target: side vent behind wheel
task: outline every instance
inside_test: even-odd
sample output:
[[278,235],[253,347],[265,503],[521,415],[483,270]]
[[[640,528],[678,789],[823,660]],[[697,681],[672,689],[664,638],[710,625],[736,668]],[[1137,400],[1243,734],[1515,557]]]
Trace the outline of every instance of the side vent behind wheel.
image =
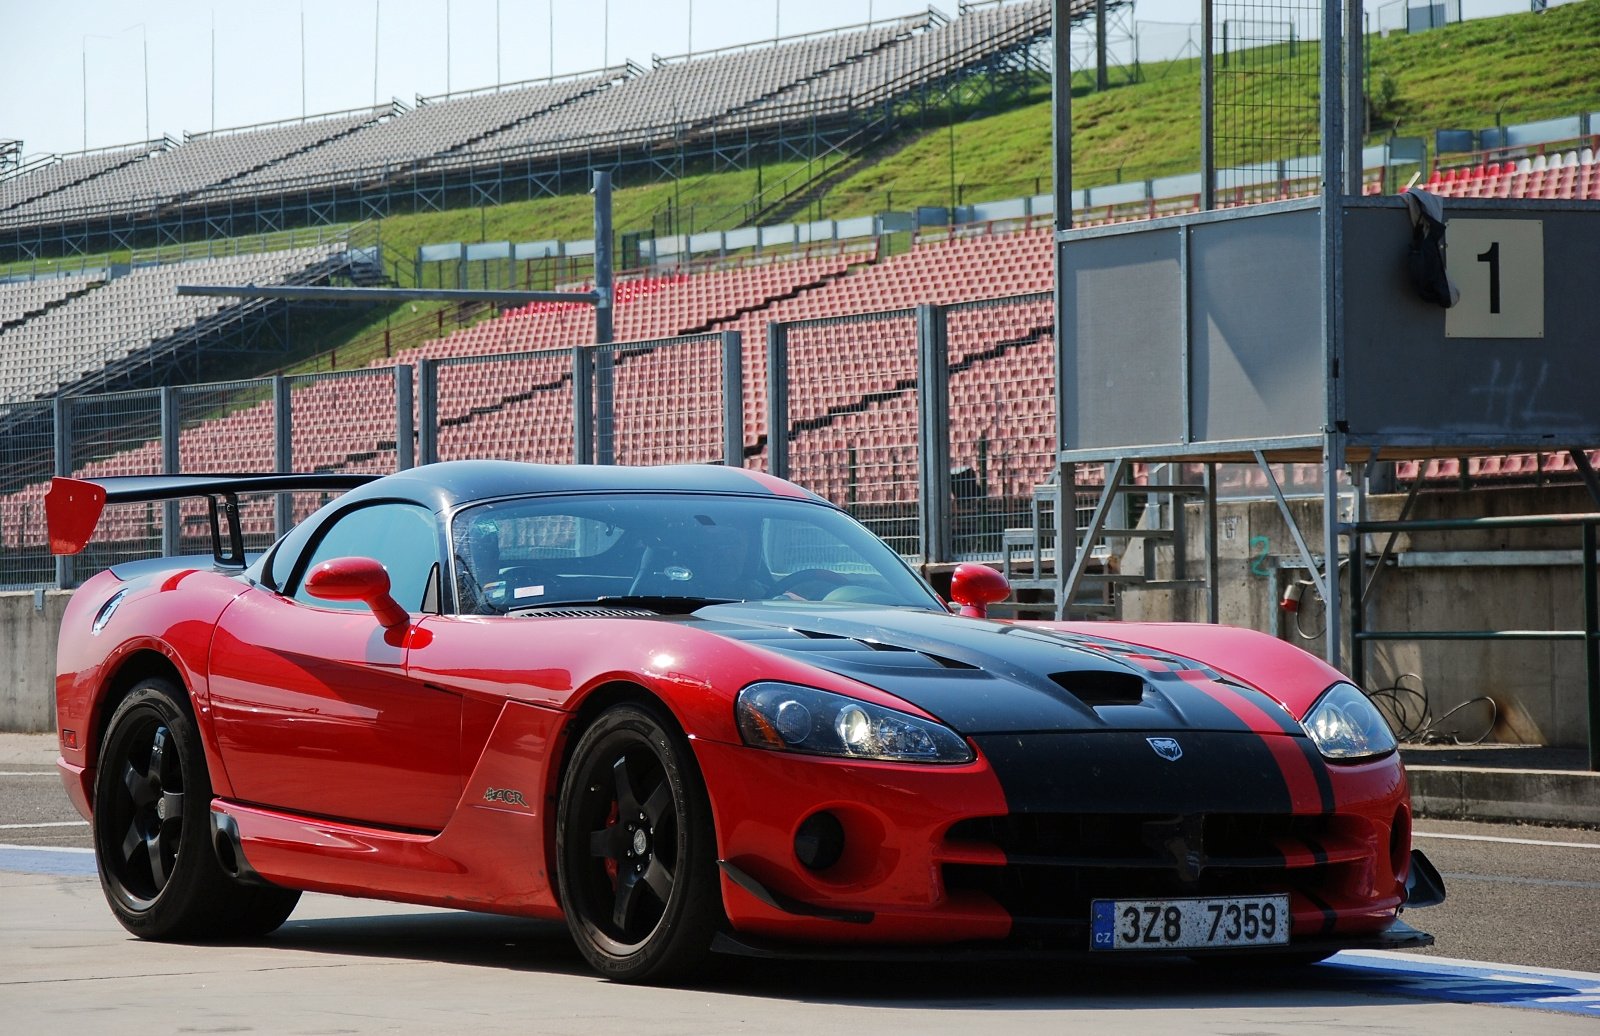
[[1091,707],[1106,705],[1137,705],[1142,699],[1145,683],[1142,677],[1132,673],[1098,670],[1052,673],[1049,679]]

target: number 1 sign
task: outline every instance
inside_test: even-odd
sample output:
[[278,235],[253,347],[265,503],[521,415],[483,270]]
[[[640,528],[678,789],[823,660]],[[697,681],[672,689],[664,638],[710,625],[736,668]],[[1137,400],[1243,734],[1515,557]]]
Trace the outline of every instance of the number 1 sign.
[[1452,219],[1447,222],[1448,272],[1460,290],[1460,302],[1445,312],[1445,332],[1447,338],[1542,338],[1544,334],[1544,267],[1543,224],[1541,220]]

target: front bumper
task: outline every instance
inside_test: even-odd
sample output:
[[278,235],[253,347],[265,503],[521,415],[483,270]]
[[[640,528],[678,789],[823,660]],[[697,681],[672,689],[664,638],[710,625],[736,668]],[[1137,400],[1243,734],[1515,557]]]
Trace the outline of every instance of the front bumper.
[[[1191,789],[1179,811],[1160,809],[1161,799],[1107,804],[1130,812],[1097,812],[1094,802],[1064,800],[1049,814],[1037,800],[1018,813],[985,756],[964,766],[903,765],[820,758],[697,740],[694,747],[711,797],[718,835],[723,899],[733,942],[750,947],[831,944],[894,946],[987,944],[994,951],[1030,956],[1087,952],[1089,903],[1096,898],[1156,898],[1282,892],[1291,894],[1292,951],[1323,945],[1369,946],[1394,924],[1403,897],[1410,822],[1404,778],[1396,758],[1332,772],[1336,810],[1317,814],[1240,813],[1237,789],[1219,788],[1215,813]],[[802,821],[821,809],[835,813],[846,831],[846,853],[837,865],[819,872],[806,869],[796,858],[793,841]],[[1209,844],[1198,874],[1184,872],[1142,831],[1198,815]]]
[[895,945],[849,944],[822,945],[779,941],[735,933],[718,933],[711,948],[713,953],[762,959],[904,963],[932,963],[1049,960],[1093,961],[1102,964],[1133,958],[1210,956],[1265,961],[1288,954],[1364,949],[1401,950],[1432,946],[1435,937],[1396,919],[1385,928],[1373,933],[1330,939],[1297,940],[1289,947],[1255,948],[1203,951],[1131,953],[1094,953],[1086,950],[1035,946],[1012,940],[925,945],[907,944]]

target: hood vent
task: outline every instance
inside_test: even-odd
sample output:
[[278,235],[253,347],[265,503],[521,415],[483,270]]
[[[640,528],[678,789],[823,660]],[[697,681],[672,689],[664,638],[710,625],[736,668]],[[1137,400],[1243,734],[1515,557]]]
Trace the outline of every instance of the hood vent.
[[1055,683],[1072,694],[1085,704],[1094,707],[1106,705],[1137,705],[1142,701],[1145,685],[1144,678],[1134,673],[1099,670],[1078,671],[1054,673],[1049,678]]

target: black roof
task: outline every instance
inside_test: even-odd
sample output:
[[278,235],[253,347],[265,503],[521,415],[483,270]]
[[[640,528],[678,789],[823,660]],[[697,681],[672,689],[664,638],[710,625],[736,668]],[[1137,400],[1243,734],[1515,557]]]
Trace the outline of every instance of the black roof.
[[406,499],[442,512],[478,500],[520,495],[599,492],[670,492],[719,493],[760,496],[792,495],[818,503],[827,503],[819,496],[757,472],[717,465],[625,466],[606,465],[549,465],[490,460],[464,460],[424,465],[378,479],[346,493],[341,502],[353,502],[366,499]]

